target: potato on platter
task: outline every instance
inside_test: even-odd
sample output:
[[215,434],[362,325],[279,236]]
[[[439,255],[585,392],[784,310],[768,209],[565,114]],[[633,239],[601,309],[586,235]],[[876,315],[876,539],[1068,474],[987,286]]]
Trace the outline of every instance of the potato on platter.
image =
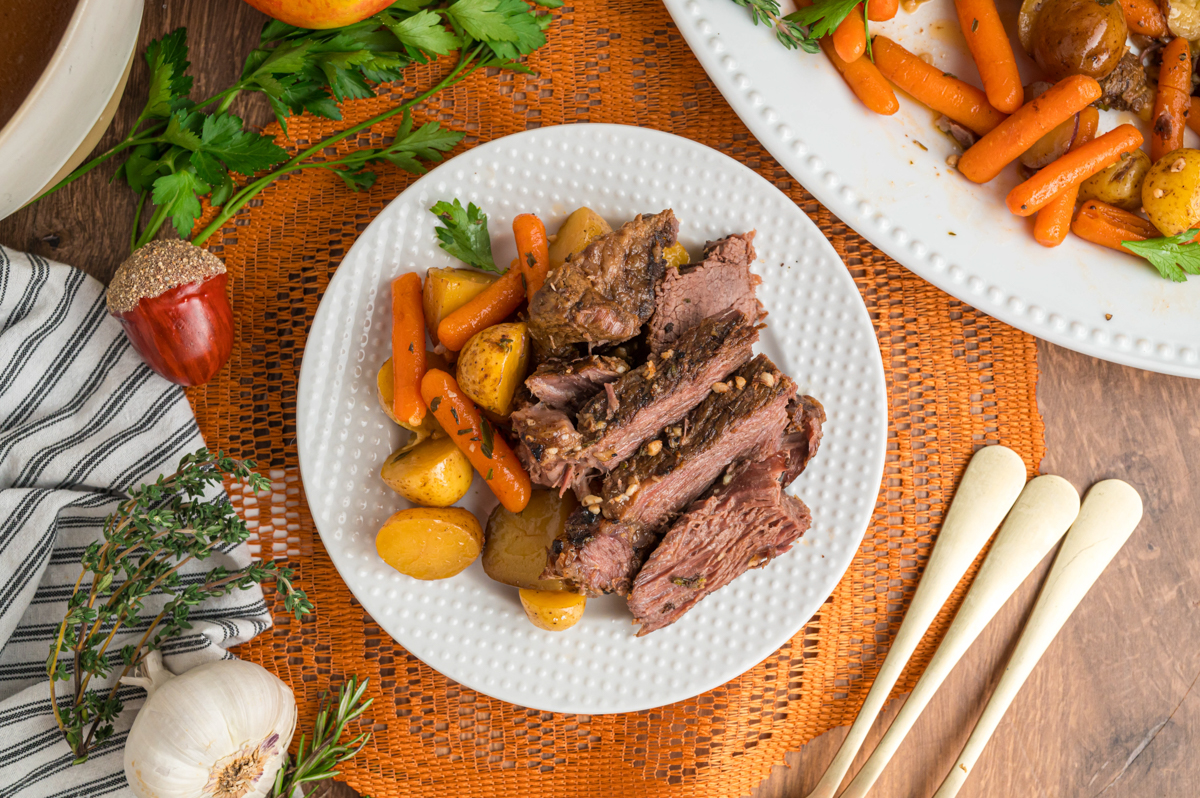
[[560,579],[541,579],[541,575],[547,564],[547,555],[550,545],[565,527],[567,519],[578,504],[572,492],[560,497],[555,490],[538,490],[533,492],[525,509],[519,513],[512,513],[500,505],[494,510],[488,520],[482,562],[485,573],[493,580],[520,588],[545,591],[562,591],[566,588]]
[[1085,201],[1093,199],[1134,213],[1142,207],[1142,187],[1146,176],[1151,166],[1150,156],[1143,150],[1136,149],[1131,152],[1124,154],[1120,160],[1085,180],[1080,186],[1079,199]]
[[520,589],[519,593],[521,604],[531,622],[538,628],[549,631],[563,631],[575,625],[583,615],[586,603],[586,597],[580,594],[539,590]]
[[384,482],[401,496],[412,503],[428,507],[448,507],[463,497],[470,488],[474,472],[469,460],[450,437],[442,435],[411,447],[405,446],[395,452],[384,461],[380,474]]
[[[444,433],[432,413],[426,413],[419,425],[413,426],[402,422],[395,416],[393,408],[394,390],[392,367],[392,359],[388,358],[380,368],[377,374],[377,399],[381,408],[390,420],[412,433],[411,437],[398,452],[410,450],[431,438],[442,437]],[[446,368],[446,360],[439,355],[426,350],[427,368]]]
[[432,337],[437,340],[437,327],[444,318],[460,308],[496,281],[499,276],[469,269],[445,268],[430,268],[426,274],[423,287],[423,308],[426,325]]
[[518,322],[494,325],[478,332],[469,340],[460,353],[457,365],[457,382],[462,391],[480,407],[500,417],[506,417],[511,413],[514,395],[526,376],[530,352],[530,340],[527,324]]
[[1166,236],[1174,236],[1200,224],[1200,149],[1181,148],[1166,154],[1150,167],[1142,187],[1142,204],[1151,222]]
[[548,251],[550,268],[555,269],[562,265],[568,257],[577,254],[598,237],[612,232],[612,228],[599,214],[587,207],[582,207],[571,213],[559,228],[555,237],[549,245]]
[[465,569],[479,556],[483,542],[483,532],[476,518],[463,508],[413,508],[394,513],[384,524],[376,536],[377,553],[389,566],[406,575],[421,580],[434,580],[452,577]]

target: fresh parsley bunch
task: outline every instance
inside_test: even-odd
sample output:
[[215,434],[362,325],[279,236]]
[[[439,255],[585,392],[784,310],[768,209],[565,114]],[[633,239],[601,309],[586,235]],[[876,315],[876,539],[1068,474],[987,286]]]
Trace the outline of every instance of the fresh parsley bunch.
[[1122,247],[1150,262],[1163,278],[1175,282],[1186,282],[1188,275],[1200,275],[1200,243],[1196,243],[1200,230],[1190,229],[1177,235],[1138,241],[1122,241]]
[[[244,542],[250,533],[227,499],[216,503],[205,498],[209,489],[227,479],[243,482],[256,492],[270,490],[269,480],[253,472],[253,461],[238,461],[203,449],[181,459],[178,472],[132,490],[105,523],[102,540],[90,544],[81,558],[82,568],[46,664],[55,718],[78,761],[85,761],[93,744],[103,742],[113,734],[113,721],[123,708],[117,696],[120,676],[108,693],[88,689],[92,678],[104,679],[119,665],[123,678],[150,652],[191,627],[188,620],[191,609],[203,601],[273,579],[287,611],[300,618],[314,609],[306,594],[292,585],[293,572],[267,559],[233,572],[219,566],[210,570],[201,582],[184,582],[177,571],[189,561],[207,559],[212,553]],[[107,651],[122,625],[146,628],[137,644],[124,646],[117,657]],[[145,600],[158,592],[170,596],[163,608],[148,624],[142,614]],[[66,703],[55,699],[55,684],[73,679],[73,694]]]
[[[130,241],[133,250],[153,239],[167,220],[187,239],[202,211],[202,197],[223,212],[192,240],[198,245],[275,178],[305,168],[322,168],[335,172],[355,191],[372,185],[376,176],[367,167],[386,163],[420,175],[462,139],[463,134],[442,129],[436,122],[415,128],[409,114],[413,106],[485,67],[529,72],[519,60],[543,45],[552,16],[538,12],[524,0],[397,0],[390,7],[356,24],[327,30],[307,30],[271,20],[263,28],[258,47],[247,56],[239,81],[209,98],[192,100],[186,31],[181,28],[147,46],[145,57],[151,76],[146,103],[130,133],[118,144],[73,172],[45,194],[59,190],[115,156],[125,157],[115,175],[140,195]],[[406,66],[426,62],[457,52],[457,63],[445,78],[399,106],[325,140],[291,158],[269,137],[245,129],[244,121],[228,110],[244,91],[263,95],[286,133],[290,117],[306,112],[330,119],[341,119],[338,102],[374,96],[376,85],[401,80]],[[338,159],[323,159],[322,150],[399,113],[405,117],[391,145],[375,149],[362,149]],[[563,0],[535,0],[536,5],[554,9]],[[148,202],[152,210],[144,227],[141,220]],[[242,185],[237,177],[254,178]]]

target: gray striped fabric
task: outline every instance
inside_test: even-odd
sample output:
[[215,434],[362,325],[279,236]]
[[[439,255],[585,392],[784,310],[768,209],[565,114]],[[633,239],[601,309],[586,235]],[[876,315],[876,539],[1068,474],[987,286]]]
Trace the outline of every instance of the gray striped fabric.
[[[175,469],[180,457],[204,445],[183,390],[154,374],[129,345],[118,322],[107,314],[102,285],[75,269],[0,247],[0,736],[0,798],[131,795],[123,772],[122,747],[130,724],[145,695],[139,688],[122,687],[118,693],[125,706],[112,738],[96,748],[88,762],[72,766],[72,755],[53,719],[45,670],[50,645],[80,570],[79,558],[87,545],[100,537],[103,520],[114,508],[123,491]],[[269,628],[271,621],[261,591],[256,588],[200,605],[192,612],[192,633],[171,641],[163,655],[168,668],[177,673],[203,662],[232,656],[225,649]],[[196,581],[216,564],[239,569],[251,560],[244,544],[179,573]],[[165,596],[146,601],[142,628],[127,625],[108,650],[116,655],[124,644],[135,642],[165,602]],[[59,682],[59,703],[71,700],[69,684]]]

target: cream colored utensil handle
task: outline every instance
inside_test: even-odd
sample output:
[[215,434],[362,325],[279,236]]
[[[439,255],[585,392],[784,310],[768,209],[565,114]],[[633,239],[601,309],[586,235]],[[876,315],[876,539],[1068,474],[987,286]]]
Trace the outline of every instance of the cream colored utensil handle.
[[904,667],[932,621],[979,552],[1013,505],[1025,484],[1026,470],[1019,456],[1005,446],[990,446],[976,453],[965,471],[943,523],[935,545],[903,622],[857,717],[831,764],[809,798],[834,798],[840,784]]
[[1061,538],[1076,518],[1080,505],[1078,493],[1070,483],[1058,476],[1039,476],[1027,484],[1004,521],[988,554],[941,644],[897,716],[874,752],[840,798],[863,798],[874,784],[929,701],[962,655],[1032,570]]
[[1091,587],[1131,535],[1142,515],[1142,503],[1137,491],[1121,480],[1106,480],[1095,485],[1088,491],[1077,519],[1068,533],[1045,582],[1006,669],[958,759],[934,798],[953,798],[966,780],[985,746],[1019,690],[1049,645]]

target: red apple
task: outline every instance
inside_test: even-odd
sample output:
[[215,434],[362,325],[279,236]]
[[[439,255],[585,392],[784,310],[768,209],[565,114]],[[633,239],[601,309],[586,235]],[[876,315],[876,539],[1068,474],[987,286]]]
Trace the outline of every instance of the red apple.
[[311,29],[325,29],[349,25],[360,21],[382,10],[392,4],[393,0],[246,0],[251,6],[272,17],[293,26]]
[[214,255],[184,241],[153,241],[132,254],[118,270],[110,286],[107,301],[110,313],[119,320],[133,346],[153,370],[172,382],[186,386],[200,385],[212,378],[224,365],[231,354],[234,335],[233,314],[226,294],[227,278],[224,264]]

